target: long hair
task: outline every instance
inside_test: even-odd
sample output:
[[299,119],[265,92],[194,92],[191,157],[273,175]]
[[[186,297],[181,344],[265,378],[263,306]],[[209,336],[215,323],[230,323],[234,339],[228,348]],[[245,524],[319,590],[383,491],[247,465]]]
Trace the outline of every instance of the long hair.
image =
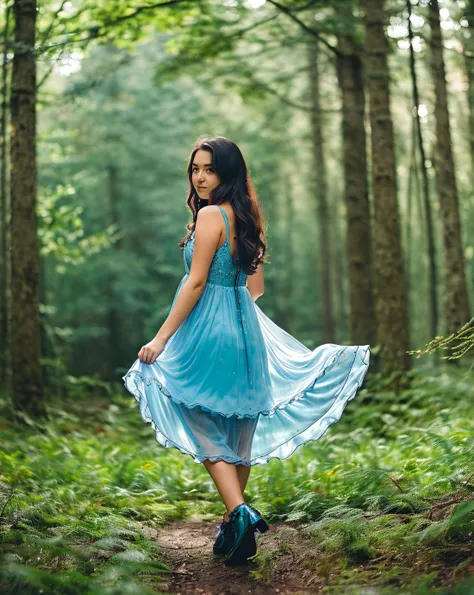
[[199,150],[205,150],[211,152],[212,166],[214,171],[219,177],[221,183],[210,192],[208,204],[218,205],[227,201],[233,207],[236,219],[236,233],[238,240],[238,253],[239,263],[243,271],[248,275],[254,274],[260,261],[266,263],[265,258],[266,247],[262,209],[258,201],[251,177],[241,152],[237,145],[232,141],[224,137],[219,136],[214,138],[202,138],[197,141],[192,149],[188,160],[187,171],[189,186],[185,202],[192,212],[193,220],[186,226],[188,233],[178,244],[182,249],[189,239],[196,226],[197,215],[200,208],[200,199],[192,183],[192,166],[195,154]]

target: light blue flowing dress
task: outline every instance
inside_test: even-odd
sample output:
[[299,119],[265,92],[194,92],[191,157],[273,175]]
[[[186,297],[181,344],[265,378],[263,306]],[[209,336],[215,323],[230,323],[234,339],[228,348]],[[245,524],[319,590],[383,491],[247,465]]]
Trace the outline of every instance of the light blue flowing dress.
[[[229,240],[229,223],[225,211],[217,205],[221,211],[226,224],[226,241],[217,249],[211,264],[206,285],[198,301],[153,364],[144,364],[138,358],[122,378],[127,389],[138,401],[142,419],[153,426],[158,443],[166,447],[173,447],[192,457],[195,462],[222,460],[247,466],[289,457],[301,444],[321,438],[328,426],[339,419],[348,401],[354,397],[368,370],[370,357],[370,346],[344,346],[328,343],[311,350],[269,319],[253,300],[246,286],[246,275],[231,254]],[[190,271],[194,245],[194,231],[183,250],[185,273],[176,290],[170,312]]]

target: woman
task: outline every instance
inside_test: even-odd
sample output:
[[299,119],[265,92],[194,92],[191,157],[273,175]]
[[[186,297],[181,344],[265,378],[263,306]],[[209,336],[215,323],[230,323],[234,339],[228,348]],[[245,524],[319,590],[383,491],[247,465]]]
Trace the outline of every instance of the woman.
[[243,156],[235,143],[223,136],[199,141],[192,149],[187,170],[190,185],[186,202],[194,215],[186,236],[179,244],[183,248],[185,274],[178,286],[167,318],[155,337],[138,351],[138,358],[123,378],[126,388],[137,398],[143,420],[152,424],[159,444],[179,449],[207,468],[227,509],[219,528],[213,551],[230,564],[243,563],[256,552],[255,532],[266,532],[268,525],[257,509],[245,503],[243,495],[252,465],[289,457],[299,445],[320,438],[329,425],[339,419],[345,406],[361,385],[369,366],[370,346],[345,346],[325,343],[312,351],[271,321],[254,302],[264,293],[263,265],[266,248],[261,211]]

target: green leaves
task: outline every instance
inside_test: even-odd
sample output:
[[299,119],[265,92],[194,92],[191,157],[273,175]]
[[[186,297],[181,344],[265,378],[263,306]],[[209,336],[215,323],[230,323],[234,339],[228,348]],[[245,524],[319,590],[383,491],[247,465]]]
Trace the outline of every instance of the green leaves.
[[462,525],[465,523],[471,523],[471,529],[474,531],[474,512],[474,500],[471,500],[458,505],[452,512],[450,520],[451,526]]
[[53,256],[56,260],[56,273],[61,274],[67,271],[66,265],[75,265],[86,262],[87,258],[106,249],[118,240],[119,236],[117,226],[111,225],[101,231],[91,234],[86,234],[83,216],[84,207],[75,204],[75,189],[70,185],[63,186],[59,185],[56,189],[45,194],[39,198],[37,211],[39,221],[38,236],[40,240],[40,251],[43,256]]

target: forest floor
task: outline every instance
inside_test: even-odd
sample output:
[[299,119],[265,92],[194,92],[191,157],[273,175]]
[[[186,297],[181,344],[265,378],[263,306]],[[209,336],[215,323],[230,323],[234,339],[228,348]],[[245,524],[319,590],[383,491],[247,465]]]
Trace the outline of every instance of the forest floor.
[[[437,564],[422,554],[408,557],[393,551],[393,556],[381,556],[374,559],[352,564],[349,568],[338,566],[336,558],[330,560],[315,549],[313,540],[295,523],[273,523],[265,534],[257,536],[257,555],[245,565],[227,566],[220,557],[213,555],[212,550],[219,520],[208,521],[173,522],[156,531],[156,543],[161,548],[160,557],[172,571],[165,583],[160,584],[160,590],[178,595],[238,595],[249,594],[264,595],[277,593],[281,595],[304,595],[330,592],[336,594],[420,593],[431,592],[433,575],[447,585],[456,583],[456,570],[458,562],[455,557],[450,561],[441,558]],[[449,498],[434,502],[430,514],[440,519],[448,516],[460,500]],[[448,589],[440,592],[472,595],[474,589],[471,582],[466,588]],[[463,569],[469,574],[474,573],[474,557],[468,568]]]
[[0,393],[0,593],[7,595],[71,595],[236,594],[423,595],[474,595],[474,385],[470,370],[415,371],[409,388],[395,395],[376,379],[360,390],[357,401],[349,405],[343,418],[322,439],[304,446],[290,458],[253,466],[245,494],[246,501],[261,510],[271,529],[258,537],[258,551],[248,564],[230,568],[211,551],[224,506],[208,472],[177,450],[158,447],[153,433],[138,414],[136,401],[118,389],[85,377],[71,382],[67,398],[59,396],[48,404],[48,420],[25,419],[25,423],[15,423],[10,413],[10,396]]
[[256,536],[259,550],[278,552],[278,558],[268,571],[267,576],[257,577],[260,573],[258,564],[251,560],[245,565],[227,566],[220,557],[213,555],[212,548],[216,535],[218,521],[202,521],[200,522],[175,522],[161,529],[157,536],[158,545],[162,547],[161,558],[172,568],[173,572],[166,584],[166,588],[173,593],[185,595],[199,593],[203,595],[226,594],[238,595],[250,593],[260,595],[272,593],[289,594],[302,594],[319,592],[323,582],[309,562],[310,545],[297,529],[278,524],[272,525],[267,533]]

